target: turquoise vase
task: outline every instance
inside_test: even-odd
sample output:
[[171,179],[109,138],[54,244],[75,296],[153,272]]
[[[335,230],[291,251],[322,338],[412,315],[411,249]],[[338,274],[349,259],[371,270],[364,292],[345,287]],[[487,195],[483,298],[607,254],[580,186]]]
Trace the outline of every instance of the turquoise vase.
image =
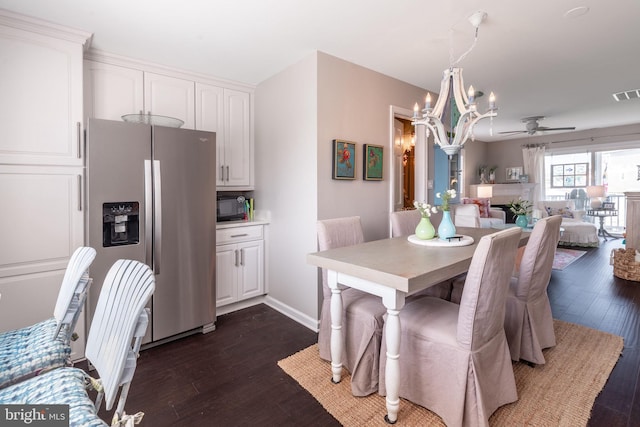
[[450,211],[443,211],[443,215],[442,220],[438,228],[438,235],[440,240],[446,240],[452,237],[456,234],[456,229],[451,219]]
[[524,229],[525,228],[527,228],[528,224],[528,219],[526,215],[518,215],[516,219],[516,225]]
[[426,240],[433,239],[435,235],[435,229],[430,221],[429,217],[422,217],[415,230],[416,237],[422,240]]

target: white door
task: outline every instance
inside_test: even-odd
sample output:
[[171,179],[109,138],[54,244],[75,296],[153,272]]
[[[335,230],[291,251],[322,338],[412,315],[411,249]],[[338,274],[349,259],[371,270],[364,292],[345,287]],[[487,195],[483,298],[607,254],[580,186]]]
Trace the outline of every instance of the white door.
[[84,64],[85,76],[85,109],[87,117],[119,121],[123,115],[139,113],[144,110],[144,95],[143,72],[139,70],[92,61],[85,60]]
[[172,117],[184,121],[183,128],[191,129],[195,129],[195,82],[147,72],[144,72],[144,82],[145,112],[150,112],[151,114]]
[[239,278],[238,293],[238,299],[241,300],[261,295],[264,293],[263,278],[264,274],[263,263],[264,256],[263,253],[264,243],[261,239],[260,241],[253,241],[239,244],[241,277]]
[[237,276],[236,257],[237,247],[234,243],[230,245],[221,245],[216,247],[216,306],[218,307],[238,301],[237,300]]

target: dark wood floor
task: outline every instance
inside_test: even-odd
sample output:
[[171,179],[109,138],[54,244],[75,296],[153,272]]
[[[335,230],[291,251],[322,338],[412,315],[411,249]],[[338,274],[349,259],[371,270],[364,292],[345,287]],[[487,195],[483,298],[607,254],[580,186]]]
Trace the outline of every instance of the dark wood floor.
[[[129,412],[144,411],[143,426],[334,426],[340,425],[314,399],[276,365],[277,361],[314,343],[318,337],[315,333],[264,305],[217,317],[217,331],[204,335],[196,335],[142,351],[126,407]],[[553,271],[549,291],[554,317],[616,334],[624,337],[624,352],[595,404],[589,426],[640,426],[640,283],[621,280],[614,277],[609,262],[610,249],[621,247],[621,240],[605,242],[599,249],[589,249],[587,254],[562,271]]]

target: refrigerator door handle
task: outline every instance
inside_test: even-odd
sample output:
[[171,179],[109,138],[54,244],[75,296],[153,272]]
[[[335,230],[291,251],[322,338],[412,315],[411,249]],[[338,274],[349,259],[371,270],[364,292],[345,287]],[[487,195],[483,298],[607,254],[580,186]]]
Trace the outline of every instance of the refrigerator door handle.
[[154,160],[153,176],[154,186],[154,204],[153,208],[154,214],[154,237],[153,270],[156,275],[159,275],[161,271],[160,269],[162,250],[162,206],[161,175],[160,160]]
[[145,262],[148,266],[152,267],[152,255],[153,251],[152,248],[153,240],[152,236],[153,224],[153,186],[152,175],[151,160],[144,160],[145,194],[144,196],[145,200]]

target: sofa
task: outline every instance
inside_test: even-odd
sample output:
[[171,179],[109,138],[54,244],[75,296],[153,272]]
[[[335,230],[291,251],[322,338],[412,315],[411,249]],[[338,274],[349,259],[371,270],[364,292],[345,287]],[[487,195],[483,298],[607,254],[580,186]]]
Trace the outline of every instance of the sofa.
[[478,206],[480,226],[480,228],[493,228],[491,227],[499,228],[506,223],[506,214],[501,208],[491,208],[489,198],[464,198],[460,201],[464,204],[474,204]]
[[542,218],[553,215],[558,215],[562,216],[561,231],[560,239],[558,244],[562,246],[572,246],[595,247],[599,247],[598,225],[585,221],[585,211],[575,209],[574,200],[568,200],[538,201],[535,206],[541,213]]

